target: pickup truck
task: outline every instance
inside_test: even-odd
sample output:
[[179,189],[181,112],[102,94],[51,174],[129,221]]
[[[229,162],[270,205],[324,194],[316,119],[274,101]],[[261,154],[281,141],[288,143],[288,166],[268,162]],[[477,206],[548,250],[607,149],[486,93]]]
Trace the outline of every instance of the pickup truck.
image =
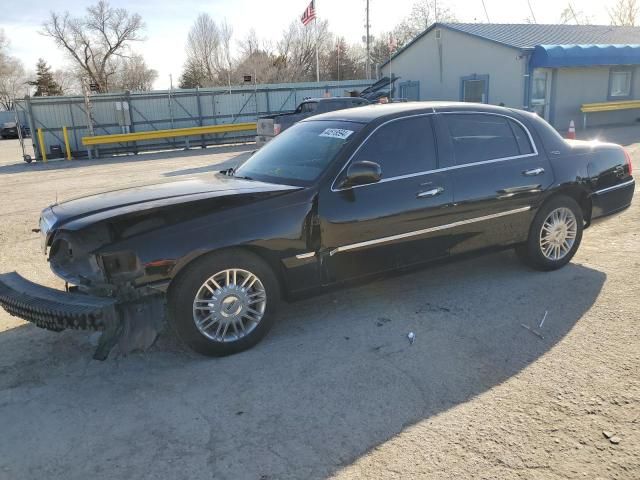
[[311,98],[304,101],[292,112],[278,114],[260,117],[257,122],[257,131],[256,142],[258,146],[262,146],[280,133],[299,121],[318,114],[355,107],[367,105],[371,103],[369,100],[359,97],[333,97],[331,98]]
[[[0,129],[0,137],[4,139],[15,138],[13,139],[19,138],[18,131],[18,125],[14,122],[8,122],[4,123]],[[26,137],[30,136],[30,128],[23,126],[21,126],[22,137]]]

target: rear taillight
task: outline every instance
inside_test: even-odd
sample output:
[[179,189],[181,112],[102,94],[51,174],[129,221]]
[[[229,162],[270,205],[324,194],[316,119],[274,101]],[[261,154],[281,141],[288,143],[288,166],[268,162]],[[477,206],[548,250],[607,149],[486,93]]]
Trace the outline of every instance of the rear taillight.
[[628,166],[628,171],[629,175],[632,175],[633,169],[632,161],[631,157],[629,153],[625,148],[624,151],[625,156]]
[[281,125],[279,124],[274,124],[274,135],[276,136],[280,134],[281,130]]

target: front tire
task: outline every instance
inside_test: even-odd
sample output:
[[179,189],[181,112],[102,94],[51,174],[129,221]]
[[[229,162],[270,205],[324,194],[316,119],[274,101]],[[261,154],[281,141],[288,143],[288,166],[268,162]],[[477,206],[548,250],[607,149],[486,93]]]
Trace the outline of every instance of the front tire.
[[558,269],[569,263],[578,249],[582,238],[584,223],[582,210],[575,200],[566,196],[558,196],[551,199],[543,205],[536,215],[531,225],[529,235],[526,243],[517,247],[516,251],[518,255],[527,265],[538,270],[547,271]]
[[210,356],[224,356],[247,350],[259,342],[268,332],[272,326],[275,311],[280,295],[278,282],[270,267],[261,259],[253,253],[237,250],[214,253],[197,259],[178,275],[170,290],[168,298],[170,322],[178,335],[189,347],[199,353]]

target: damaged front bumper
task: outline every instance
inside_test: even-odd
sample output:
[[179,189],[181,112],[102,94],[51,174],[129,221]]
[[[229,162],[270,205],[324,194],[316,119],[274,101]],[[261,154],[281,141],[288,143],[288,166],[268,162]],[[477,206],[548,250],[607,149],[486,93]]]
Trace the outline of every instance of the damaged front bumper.
[[24,319],[42,328],[55,331],[67,329],[96,330],[102,331],[117,320],[116,302],[114,298],[92,296],[79,293],[69,293],[42,286],[25,279],[16,272],[0,274],[0,305],[10,314]]
[[8,313],[33,323],[38,327],[54,331],[67,329],[103,331],[97,350],[94,355],[94,359],[105,360],[116,343],[120,343],[122,351],[129,351],[150,346],[155,340],[164,320],[164,300],[158,296],[148,297],[131,302],[119,302],[117,298],[96,296],[74,292],[65,292],[42,286],[27,280],[15,272],[0,274],[0,304]]

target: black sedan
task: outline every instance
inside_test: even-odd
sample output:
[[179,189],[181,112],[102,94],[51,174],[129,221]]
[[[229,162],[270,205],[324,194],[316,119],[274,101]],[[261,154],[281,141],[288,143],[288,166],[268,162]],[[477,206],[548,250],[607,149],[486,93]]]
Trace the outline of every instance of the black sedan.
[[180,337],[196,351],[209,355],[228,355],[254,346],[270,330],[278,303],[384,273],[462,254],[514,247],[526,264],[538,270],[556,270],[569,262],[579,247],[584,229],[599,219],[628,208],[634,192],[631,161],[624,149],[614,144],[564,140],[545,122],[532,113],[486,105],[424,102],[361,107],[320,115],[296,124],[236,168],[203,178],[104,193],[53,205],[43,211],[40,223],[43,246],[54,272],[69,284],[68,292],[60,292],[33,284],[14,273],[0,276],[0,303],[11,313],[50,329],[85,328],[105,330],[96,356],[104,359],[115,342],[148,345],[163,326],[164,312]]
[[[10,124],[0,128],[0,137],[4,139],[17,139],[21,136],[18,134],[18,127],[14,124]],[[21,126],[21,135],[24,138],[30,136],[30,128],[23,126]]]

